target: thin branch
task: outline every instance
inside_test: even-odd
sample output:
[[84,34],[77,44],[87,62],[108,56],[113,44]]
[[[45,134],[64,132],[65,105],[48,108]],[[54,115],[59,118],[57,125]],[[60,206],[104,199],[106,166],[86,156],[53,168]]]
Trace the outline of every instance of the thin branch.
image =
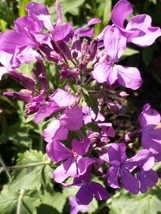
[[0,162],[2,166],[1,168],[0,166],[0,173],[3,171],[5,171],[7,176],[10,182],[11,180],[11,176],[8,169],[1,156],[0,154]]
[[17,170],[25,168],[35,167],[43,165],[49,165],[50,163],[50,162],[48,159],[47,161],[37,162],[39,163],[34,163],[23,165],[9,166],[5,168],[3,167],[5,166],[1,167],[0,168],[0,172],[5,171],[6,171],[7,168],[7,171]]

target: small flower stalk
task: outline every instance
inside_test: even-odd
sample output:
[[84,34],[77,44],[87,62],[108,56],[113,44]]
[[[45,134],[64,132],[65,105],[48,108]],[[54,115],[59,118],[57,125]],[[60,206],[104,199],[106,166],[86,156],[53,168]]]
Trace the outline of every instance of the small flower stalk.
[[[80,209],[85,211],[88,209],[87,205],[91,202],[94,197],[101,201],[110,198],[109,187],[115,189],[124,188],[128,191],[134,194],[142,193],[146,192],[149,187],[153,187],[157,182],[158,178],[157,173],[152,169],[155,162],[161,161],[161,140],[160,115],[149,103],[145,104],[139,118],[140,127],[136,130],[130,131],[126,133],[118,140],[116,131],[120,128],[114,126],[112,121],[108,119],[108,112],[116,116],[125,114],[125,110],[120,101],[128,96],[125,89],[136,90],[141,87],[143,81],[139,70],[135,67],[125,66],[121,65],[120,58],[123,54],[128,44],[132,43],[140,47],[150,46],[161,34],[161,28],[151,26],[151,17],[145,14],[134,16],[124,25],[126,18],[133,12],[132,5],[126,0],[119,0],[113,9],[111,17],[112,25],[107,25],[98,36],[94,37],[94,26],[102,21],[97,18],[93,18],[84,26],[78,28],[74,28],[71,22],[63,22],[60,3],[56,0],[57,20],[55,24],[51,23],[50,16],[47,8],[43,4],[32,2],[28,3],[26,7],[28,14],[25,16],[17,19],[14,24],[14,29],[1,34],[0,39],[0,79],[5,73],[21,85],[22,89],[17,92],[4,92],[4,95],[16,100],[22,100],[25,104],[25,112],[26,116],[33,115],[33,121],[38,124],[47,121],[43,127],[43,131],[42,136],[46,142],[46,151],[51,160],[56,163],[56,167],[53,172],[53,179],[64,186],[78,186],[78,191],[75,198],[69,198],[72,209],[72,213],[77,213]],[[51,83],[48,77],[48,71],[45,65],[45,61],[56,64],[59,69],[59,79],[63,84],[51,87]],[[140,140],[142,147],[139,151],[135,150],[135,154],[127,157],[127,151],[136,138]],[[30,77],[16,70],[25,63],[31,63],[32,61],[34,64]],[[104,184],[93,181],[93,176],[98,176],[100,180],[103,180]],[[72,178],[72,183],[67,183],[68,178]]]

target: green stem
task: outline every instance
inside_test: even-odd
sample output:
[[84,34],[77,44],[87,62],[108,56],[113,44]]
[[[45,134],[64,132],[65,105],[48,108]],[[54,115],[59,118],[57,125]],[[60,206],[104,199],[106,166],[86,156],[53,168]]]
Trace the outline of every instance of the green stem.
[[1,156],[0,154],[0,162],[2,166],[1,168],[0,166],[0,173],[3,171],[5,171],[7,176],[10,182],[11,180],[11,176],[8,169]]
[[[48,159],[47,161],[37,162],[39,163],[34,163],[23,165],[9,166],[7,168],[8,171],[15,170],[17,170],[25,168],[35,167],[43,165],[49,165],[50,163],[50,162]],[[6,171],[6,168],[2,167],[0,168],[0,172],[5,171]]]
[[24,189],[20,189],[20,194],[19,194],[17,207],[16,214],[21,214],[21,205],[22,201],[25,191]]
[[39,141],[39,150],[43,152],[44,152],[44,141],[42,135],[42,130],[43,132],[42,126],[40,123],[39,128],[39,132],[40,136]]

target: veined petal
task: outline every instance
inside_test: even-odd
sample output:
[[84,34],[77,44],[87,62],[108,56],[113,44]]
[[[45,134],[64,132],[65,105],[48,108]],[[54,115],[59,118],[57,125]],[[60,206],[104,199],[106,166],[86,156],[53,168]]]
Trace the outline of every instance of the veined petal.
[[83,124],[83,114],[81,108],[82,107],[76,106],[72,108],[69,108],[65,109],[64,113],[62,114],[60,118],[60,122],[61,126],[64,126],[62,127],[69,129],[67,130],[75,131],[80,129]]
[[119,84],[125,87],[130,88],[134,90],[138,89],[141,86],[142,82],[142,81],[139,70],[137,68],[133,67],[127,67],[119,65],[115,65],[115,69],[117,70],[118,76],[118,80],[117,80]]
[[40,123],[41,121],[47,117],[48,117],[52,114],[58,110],[62,109],[53,101],[50,102],[45,104],[40,107],[34,118],[34,122],[36,123]]
[[99,83],[101,83],[105,82],[109,85],[112,85],[117,79],[117,74],[116,70],[113,70],[112,66],[106,62],[102,62],[102,63],[97,64],[93,71],[92,70],[92,75],[95,80]]
[[124,27],[123,25],[125,20],[133,11],[131,4],[126,0],[121,0],[117,2],[114,7],[112,11],[111,18],[112,22],[117,26],[122,28]]
[[82,156],[86,154],[88,151],[90,144],[90,140],[88,138],[84,138],[82,141],[76,140],[78,139],[73,139],[72,142],[72,147],[73,151],[74,151],[78,154]]
[[76,196],[76,200],[78,204],[87,205],[92,201],[93,197],[93,192],[89,189],[88,185],[82,185],[78,192],[77,192]]
[[52,30],[52,35],[53,39],[55,42],[58,41],[63,40],[70,32],[72,25],[71,23],[64,23],[56,25],[53,31]]
[[91,181],[89,184],[89,187],[90,189],[93,193],[96,198],[101,201],[104,200],[105,200],[110,197],[110,195],[107,191],[101,184]]
[[124,188],[134,194],[137,194],[139,191],[139,183],[138,179],[133,176],[129,171],[124,168],[120,170],[122,181]]
[[49,143],[47,145],[46,150],[48,155],[51,159],[52,160],[55,162],[63,161],[64,160],[68,158],[73,157],[73,154],[71,150],[66,147],[65,146],[65,145],[57,141],[53,141],[55,142]]
[[74,158],[69,158],[69,159],[59,166],[54,170],[53,175],[54,179],[57,183],[61,183],[66,179],[71,176],[73,177],[77,175],[77,169]]
[[145,127],[149,125],[154,125],[154,127],[160,123],[161,117],[159,113],[154,109],[150,107],[152,106],[148,103],[147,103],[143,106],[143,110],[140,115],[139,120],[141,127]]
[[86,157],[82,157],[84,158],[80,158],[78,161],[78,169],[79,175],[86,174],[84,173],[88,170],[89,166],[90,166],[96,161],[94,159]]
[[134,16],[128,23],[126,27],[127,30],[140,30],[140,32],[139,34],[132,37],[130,41],[135,44],[139,46],[144,47],[148,46],[154,43],[155,40],[160,36],[161,36],[161,29],[158,27],[152,27],[151,24],[152,21],[150,16],[145,14],[141,14],[141,15]]
[[119,167],[115,166],[111,166],[108,170],[107,175],[108,183],[110,187],[115,188],[120,188],[118,181],[119,171]]
[[158,180],[158,176],[156,172],[152,170],[146,171],[142,171],[142,170],[138,172],[137,175],[138,180],[139,178],[140,184],[140,190],[143,194],[144,193],[147,191],[147,187],[152,187],[156,184]]
[[35,17],[39,20],[42,21],[46,29],[50,30],[50,32],[53,28],[52,23],[51,25],[50,15],[48,11],[48,10],[44,4],[42,4],[34,2],[31,2],[27,4],[26,7],[27,12],[28,10],[28,15],[33,17],[34,19]]
[[106,29],[108,30],[105,31],[104,38],[104,45],[107,52],[110,57],[111,60],[112,58],[112,61],[116,62],[120,57],[126,48],[126,41],[127,41],[125,37],[121,35],[120,31],[115,27],[112,26]]
[[60,121],[58,120],[53,120],[43,132],[43,136],[45,141],[49,142],[49,143],[54,141],[55,140],[66,140],[68,135],[68,129],[64,127],[63,128],[60,124]]
[[72,105],[76,102],[76,98],[71,94],[70,93],[65,91],[61,89],[56,89],[58,90],[55,90],[53,94],[49,97],[49,99],[55,102],[58,106],[63,108],[68,107]]

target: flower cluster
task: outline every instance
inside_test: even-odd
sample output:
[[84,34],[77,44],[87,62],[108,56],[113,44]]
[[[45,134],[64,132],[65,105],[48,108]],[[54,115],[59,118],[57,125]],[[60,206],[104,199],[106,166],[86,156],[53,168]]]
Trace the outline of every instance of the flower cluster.
[[[121,90],[123,87],[135,90],[141,86],[142,80],[139,70],[135,67],[127,67],[119,64],[119,60],[129,43],[142,47],[151,45],[161,34],[161,28],[151,26],[151,18],[145,14],[133,16],[124,28],[125,19],[132,13],[132,5],[126,0],[119,0],[113,9],[111,17],[112,25],[107,25],[97,37],[93,38],[95,25],[101,22],[98,18],[91,19],[86,25],[75,29],[70,22],[63,22],[60,4],[56,1],[57,20],[54,26],[51,22],[49,13],[46,7],[42,4],[31,2],[27,4],[26,8],[28,15],[15,20],[14,29],[0,34],[0,76],[7,74],[22,85],[23,89],[18,92],[4,92],[4,95],[25,102],[25,115],[34,115],[33,119],[35,123],[40,123],[44,120],[50,119],[50,121],[43,131],[43,137],[47,144],[46,150],[49,157],[57,166],[53,173],[54,180],[64,186],[69,186],[73,185],[79,187],[76,197],[76,201],[70,199],[72,204],[84,205],[88,205],[94,197],[100,200],[107,200],[111,195],[103,185],[92,180],[93,174],[104,180],[106,185],[114,189],[122,187],[134,194],[146,192],[148,187],[152,187],[157,183],[158,177],[156,173],[152,168],[155,162],[161,160],[161,130],[159,126],[161,120],[159,113],[150,106],[150,104],[145,104],[139,118],[140,124],[140,128],[128,133],[119,140],[115,138],[116,134],[112,122],[108,120],[106,113],[110,111],[114,114],[120,114],[122,109],[117,100],[127,97],[127,93]],[[59,68],[59,74],[60,78],[63,83],[61,87],[55,87],[55,91],[51,91],[47,72],[43,61],[49,61],[56,64]],[[128,158],[126,152],[130,142],[136,138],[141,138],[142,149],[138,151],[132,156]],[[31,72],[31,77],[27,76],[17,71],[21,64],[34,62],[34,67]],[[71,177],[73,178],[72,183],[67,184],[66,180]],[[113,95],[116,99],[110,99]]]

